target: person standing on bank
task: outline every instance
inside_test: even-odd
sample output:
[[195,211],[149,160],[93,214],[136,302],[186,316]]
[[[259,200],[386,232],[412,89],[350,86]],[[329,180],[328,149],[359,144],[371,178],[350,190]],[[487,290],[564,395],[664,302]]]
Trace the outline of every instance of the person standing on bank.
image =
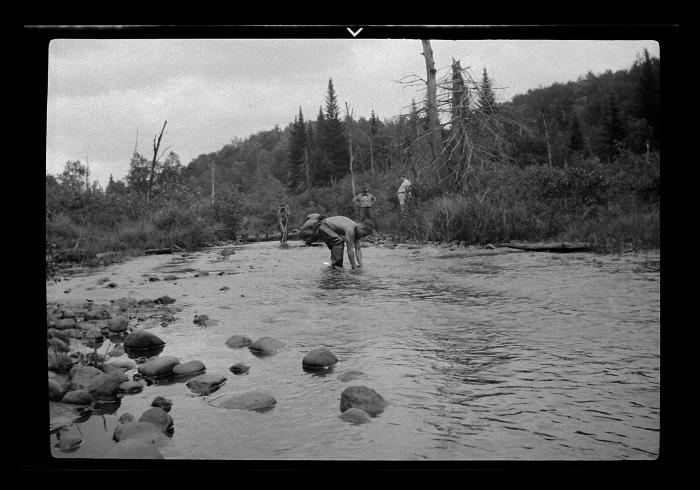
[[399,202],[401,212],[404,212],[405,208],[406,200],[409,197],[412,184],[407,178],[402,176],[402,181],[398,189],[397,194]]
[[278,211],[278,221],[280,229],[281,234],[281,238],[280,243],[287,243],[287,235],[288,223],[290,214],[288,204],[284,203],[280,205]]
[[370,211],[371,208],[376,201],[376,197],[369,193],[367,185],[364,185],[362,192],[353,198],[354,203],[360,206],[360,215],[359,222],[361,223],[365,221],[365,219],[372,219]]

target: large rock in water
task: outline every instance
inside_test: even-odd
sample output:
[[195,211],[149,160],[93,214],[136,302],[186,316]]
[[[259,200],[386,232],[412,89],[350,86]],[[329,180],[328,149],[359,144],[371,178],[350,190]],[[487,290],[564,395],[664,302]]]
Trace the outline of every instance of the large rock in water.
[[164,345],[166,343],[157,336],[149,331],[140,329],[134,331],[125,338],[124,343],[124,348],[135,350],[145,350],[154,349]]
[[88,391],[79,389],[70,391],[64,395],[61,401],[64,403],[79,405],[86,405],[92,403],[93,399],[92,395]]
[[58,401],[62,399],[66,390],[64,388],[60,383],[52,379],[48,379],[49,389],[49,400],[54,401]]
[[94,398],[108,399],[113,398],[117,395],[120,385],[130,380],[122,371],[115,370],[110,372],[109,374],[103,373],[91,380],[86,389]]
[[145,411],[137,422],[151,423],[161,431],[161,432],[166,433],[172,429],[173,425],[173,420],[169,413],[158,407],[154,407]]
[[123,316],[117,316],[108,320],[107,327],[111,333],[120,333],[126,331],[128,327],[128,319]]
[[93,379],[105,373],[97,368],[90,366],[76,365],[69,371],[70,385],[71,390],[86,389]]
[[153,407],[157,407],[161,408],[165,411],[168,412],[171,410],[172,406],[172,401],[169,399],[159,396],[158,396],[152,401],[151,406]]
[[193,360],[175,366],[172,371],[172,374],[176,376],[186,376],[198,374],[203,373],[206,369],[205,365],[201,361]]
[[243,335],[232,335],[225,343],[225,345],[231,348],[237,348],[248,347],[252,344],[252,340],[248,337]]
[[149,378],[153,378],[171,375],[174,367],[181,363],[178,358],[173,356],[160,356],[147,361],[144,363],[138,366],[138,372]]
[[252,391],[250,392],[235,394],[228,394],[220,396],[209,402],[210,405],[221,408],[261,411],[270,409],[276,405],[276,400],[272,395],[262,392]]
[[118,387],[118,392],[122,394],[132,394],[141,392],[145,386],[143,384],[136,381],[127,381],[122,383]]
[[57,352],[70,352],[70,348],[67,343],[57,338],[51,338],[47,340],[48,348],[56,351]]
[[302,365],[305,369],[316,370],[324,369],[335,365],[338,361],[337,357],[330,351],[324,348],[319,348],[311,351],[302,359]]
[[277,353],[277,351],[284,347],[284,343],[276,339],[269,337],[263,337],[253,342],[252,342],[249,348],[252,353],[256,355],[271,355]]
[[224,376],[209,374],[204,374],[192,379],[187,382],[186,385],[191,391],[202,395],[206,395],[212,393],[221,387],[226,382],[226,377]]
[[152,443],[137,439],[126,439],[109,448],[104,454],[102,458],[113,459],[163,459],[162,455]]
[[372,389],[364,386],[352,386],[347,388],[341,393],[340,406],[341,413],[351,408],[358,408],[366,412],[373,417],[381,413],[388,404],[384,398]]

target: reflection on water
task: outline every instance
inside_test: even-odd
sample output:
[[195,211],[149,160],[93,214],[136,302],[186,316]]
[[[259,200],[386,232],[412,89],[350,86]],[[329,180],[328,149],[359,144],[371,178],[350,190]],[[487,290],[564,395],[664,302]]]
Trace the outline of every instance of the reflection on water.
[[[183,310],[175,323],[150,329],[167,343],[162,354],[205,363],[208,373],[224,375],[232,391],[261,390],[273,394],[278,404],[264,413],[222,410],[207,403],[209,397],[191,393],[181,379],[151,384],[140,393],[122,397],[113,412],[101,411],[108,425],[94,424],[95,416],[73,425],[87,435],[85,444],[66,457],[89,457],[104,449],[97,436],[112,431],[118,417],[127,411],[138,417],[157,395],[173,400],[172,414],[177,432],[161,451],[166,458],[201,459],[566,459],[650,459],[659,452],[659,257],[646,255],[610,257],[576,253],[431,254],[427,248],[416,251],[363,248],[364,269],[333,270],[324,265],[327,250],[291,244],[286,250],[272,242],[245,245],[224,259],[217,248],[182,257],[149,256],[109,268],[119,284],[145,273],[155,275],[179,271],[178,281],[142,282],[132,288],[134,297],[172,296]],[[354,425],[338,418],[340,393],[353,384],[369,385],[391,403],[371,424]],[[268,336],[284,342],[287,347],[271,356],[257,357],[248,349],[228,349],[224,341],[235,333],[255,339]],[[332,369],[308,373],[301,364],[303,356],[318,346],[330,349],[340,360]],[[69,279],[75,298],[87,297],[85,289],[95,277]],[[89,291],[97,301],[127,296],[125,291]],[[207,329],[199,328],[189,320],[204,312],[214,321]],[[234,376],[229,370],[236,362],[251,366],[247,376]],[[61,287],[48,288],[49,298],[67,299]],[[197,277],[189,271],[208,271],[211,275]]]

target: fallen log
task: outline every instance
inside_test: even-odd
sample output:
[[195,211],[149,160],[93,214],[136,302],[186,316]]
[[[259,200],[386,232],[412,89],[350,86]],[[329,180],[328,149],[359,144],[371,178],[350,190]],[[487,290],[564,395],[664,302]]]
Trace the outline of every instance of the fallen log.
[[144,250],[145,255],[160,254],[172,254],[174,250],[172,247],[167,247],[169,248],[151,249]]
[[564,253],[590,251],[592,248],[589,243],[577,242],[542,242],[536,243],[514,242],[508,242],[504,243],[500,243],[499,246],[524,250],[540,252],[549,252]]

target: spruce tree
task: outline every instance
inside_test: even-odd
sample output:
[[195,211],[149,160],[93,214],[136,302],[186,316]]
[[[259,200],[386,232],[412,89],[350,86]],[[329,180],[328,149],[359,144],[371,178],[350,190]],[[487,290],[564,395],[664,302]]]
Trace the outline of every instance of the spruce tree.
[[479,85],[478,92],[477,106],[482,113],[487,114],[493,114],[496,109],[496,100],[492,81],[489,77],[486,69],[484,66],[481,84]]
[[584,138],[582,132],[578,116],[574,114],[572,123],[571,128],[571,134],[569,144],[569,148],[571,152],[579,152],[583,150],[585,146]]
[[637,113],[639,117],[645,119],[652,130],[652,136],[656,142],[658,138],[659,110],[659,89],[657,80],[652,61],[646,48],[644,51],[644,58],[639,67],[640,71],[639,80],[636,89],[636,99]]
[[302,111],[300,106],[299,113],[292,127],[290,145],[288,159],[288,187],[293,190],[298,190],[305,184],[305,153],[307,145],[306,125],[305,124]]
[[614,96],[610,94],[606,107],[606,111],[604,115],[602,127],[602,142],[604,157],[610,161],[615,158],[619,151],[619,146],[623,141],[625,137],[624,125],[619,113],[619,108],[616,100]]
[[328,166],[326,178],[330,181],[336,181],[340,179],[349,172],[349,155],[346,137],[343,123],[340,119],[340,110],[338,106],[337,97],[333,86],[332,79],[329,79],[325,111],[320,133],[321,139],[321,145],[325,154]]

